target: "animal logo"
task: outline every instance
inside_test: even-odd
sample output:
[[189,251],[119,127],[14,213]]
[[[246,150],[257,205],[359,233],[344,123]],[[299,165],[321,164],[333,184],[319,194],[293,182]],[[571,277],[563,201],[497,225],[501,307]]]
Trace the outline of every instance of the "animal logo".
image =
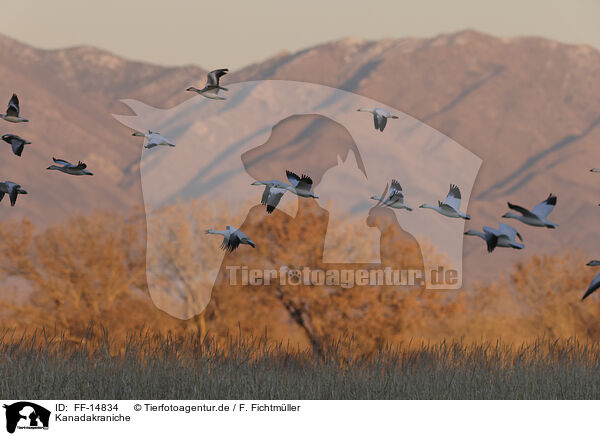
[[17,428],[22,429],[48,429],[51,411],[35,403],[25,401],[21,401],[8,405],[4,404],[6,419],[6,429],[8,433],[14,433]]
[[[266,80],[227,84],[227,100],[217,100],[196,96],[170,109],[158,109],[135,100],[122,100],[136,115],[112,115],[120,122],[137,132],[159,131],[177,146],[143,149],[139,167],[148,227],[146,272],[150,293],[156,305],[171,315],[184,319],[197,315],[205,308],[226,257],[242,264],[245,256],[265,256],[266,262],[275,269],[282,266],[271,248],[282,235],[269,234],[269,220],[281,214],[293,219],[296,227],[304,205],[311,205],[313,213],[321,214],[327,231],[320,246],[307,251],[327,264],[383,264],[382,253],[393,256],[383,245],[382,228],[390,234],[408,236],[420,245],[425,272],[438,270],[441,257],[458,273],[457,280],[451,284],[425,280],[427,289],[459,289],[462,285],[462,249],[465,220],[419,208],[420,204],[435,204],[451,185],[460,187],[460,211],[467,210],[472,187],[482,161],[479,157],[430,126],[380,102],[342,90],[310,83],[279,80]],[[196,200],[208,221],[186,240],[193,242],[189,253],[164,250],[164,244],[181,225],[169,229],[158,212],[167,207]],[[371,209],[377,204],[372,199],[393,182],[391,189],[378,207],[385,207],[397,218],[384,221],[402,228],[399,233],[389,226],[368,225]],[[223,239],[204,232],[214,228],[227,239],[226,226],[238,230],[256,245],[238,244],[233,252],[220,249]],[[395,116],[383,131],[373,129],[373,122],[356,108],[379,108]],[[259,205],[263,225],[259,233],[251,233],[244,224],[250,217],[248,210]],[[285,247],[286,254],[300,252],[309,238],[299,237],[296,246]],[[179,267],[177,261],[192,258],[197,262],[195,268]],[[328,136],[329,127],[345,132],[335,136]],[[347,226],[348,218],[357,223],[351,228]],[[391,207],[403,203],[414,207]]]

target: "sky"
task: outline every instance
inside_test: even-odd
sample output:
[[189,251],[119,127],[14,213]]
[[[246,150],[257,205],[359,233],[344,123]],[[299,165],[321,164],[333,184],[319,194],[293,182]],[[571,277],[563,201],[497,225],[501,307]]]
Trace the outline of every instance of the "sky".
[[166,65],[194,64],[209,69],[224,67],[235,69],[263,60],[284,50],[291,52],[322,43],[347,37],[375,40],[384,38],[429,37],[470,28],[498,36],[541,36],[567,43],[588,44],[600,49],[600,0],[504,0],[500,1],[478,0],[388,0],[369,1],[365,0],[298,0],[293,3],[280,0],[259,0],[242,2],[175,0],[111,0],[93,1],[71,0],[0,0],[0,13],[3,19],[0,32],[36,47],[52,49],[78,45],[92,45],[128,58]]

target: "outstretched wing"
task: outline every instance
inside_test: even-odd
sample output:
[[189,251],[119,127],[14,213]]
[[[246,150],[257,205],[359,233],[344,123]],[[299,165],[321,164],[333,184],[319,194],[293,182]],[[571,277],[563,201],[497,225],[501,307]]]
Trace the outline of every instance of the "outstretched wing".
[[512,204],[509,202],[507,202],[508,207],[511,209],[521,213],[523,216],[527,216],[535,218],[537,218],[537,216],[535,215],[527,209],[521,206],[516,205]]
[[219,86],[220,78],[221,77],[228,73],[229,70],[227,68],[223,69],[220,69],[214,70],[208,73],[207,78],[207,85],[210,86]]
[[289,181],[294,187],[299,189],[304,190],[310,191],[313,183],[312,179],[308,176],[304,174],[300,177],[296,174],[286,169],[286,175]]
[[[493,252],[493,251],[496,247],[498,243],[498,236],[495,234],[486,232],[486,243],[488,252]],[[484,226],[484,230],[485,232],[485,228]]]
[[300,177],[296,174],[288,170],[286,170],[286,174],[288,181],[293,185],[291,186],[297,187],[300,181]]
[[487,226],[483,226],[483,229],[484,233],[488,233],[497,236],[499,236],[503,233],[497,229]]
[[373,113],[374,126],[376,130],[379,130],[379,116],[375,113]]
[[11,140],[11,145],[13,153],[18,156],[21,156],[25,143],[24,141],[13,137]]
[[583,300],[598,289],[599,287],[600,289],[600,273],[598,273],[592,280],[582,299]]
[[10,100],[7,108],[6,115],[16,117],[20,116],[19,115],[20,108],[19,107],[19,102],[18,98],[16,94],[13,94]]
[[241,241],[237,233],[238,232],[233,232],[233,233],[228,236],[230,237],[225,237],[223,242],[221,246],[224,250],[228,252],[232,252],[240,245]]
[[62,159],[58,159],[53,157],[53,161],[58,164],[60,165],[69,166],[74,166],[74,165],[67,161]]
[[380,117],[379,124],[379,129],[382,133],[383,132],[385,127],[386,127],[387,121],[387,117],[383,116],[378,116]]
[[14,206],[16,202],[18,193],[18,189],[20,187],[17,185],[13,185],[9,187],[9,195],[11,206]]
[[297,187],[299,189],[310,191],[312,187],[313,182],[311,178],[309,176],[302,174],[302,175],[298,184]]
[[557,201],[557,196],[550,194],[548,198],[538,204],[533,208],[532,213],[542,218],[545,218],[551,213],[555,206]]
[[519,232],[513,227],[504,223],[500,222],[499,225],[499,232],[507,236],[510,240],[514,240],[517,236],[522,242],[523,240]]
[[267,205],[267,213],[272,213],[275,209],[279,203],[286,190],[282,188],[273,187],[269,186],[266,186],[261,200],[261,204]]
[[461,195],[459,188],[455,185],[451,184],[450,187],[449,191],[447,195],[444,203],[457,211],[460,211]]
[[404,199],[402,188],[398,181],[394,180],[392,180],[391,187],[390,187],[388,200],[394,203],[398,202],[403,203]]

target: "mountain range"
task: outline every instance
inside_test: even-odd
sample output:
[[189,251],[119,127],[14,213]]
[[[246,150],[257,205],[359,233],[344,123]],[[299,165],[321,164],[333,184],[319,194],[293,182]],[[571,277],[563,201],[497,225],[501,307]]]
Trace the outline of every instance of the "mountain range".
[[[598,252],[594,227],[600,214],[597,175],[589,172],[590,167],[600,166],[600,154],[596,151],[600,135],[600,51],[586,45],[568,45],[537,37],[499,38],[469,30],[428,39],[409,38],[368,41],[350,38],[313,47],[294,53],[283,53],[231,73],[223,78],[223,84],[254,80],[275,79],[303,81],[334,87],[376,100],[424,122],[482,158],[483,162],[471,193],[468,212],[473,218],[465,228],[495,225],[507,208],[507,201],[531,208],[552,193],[558,195],[558,204],[551,217],[559,229],[532,228],[513,222],[524,236],[525,251],[500,249],[489,256],[481,239],[465,238],[465,277],[484,280],[535,253],[554,253],[576,248],[596,257]],[[170,108],[193,97],[185,88],[204,84],[206,69],[198,66],[168,67],[130,61],[90,46],[53,50],[37,49],[0,35],[0,72],[5,79],[0,85],[0,104],[14,92],[20,96],[22,114],[32,121],[24,124],[0,123],[0,134],[15,133],[31,141],[20,158],[11,154],[8,143],[0,167],[1,179],[18,182],[31,193],[18,199],[17,207],[10,208],[5,200],[0,206],[4,219],[27,217],[42,227],[66,219],[69,215],[96,210],[125,210],[142,202],[139,166],[142,150],[140,138],[131,137],[131,130],[116,121],[111,114],[133,114],[120,99],[134,99],[159,108]],[[86,162],[94,177],[72,177],[45,169],[53,157]],[[207,69],[226,67],[218,64]]]

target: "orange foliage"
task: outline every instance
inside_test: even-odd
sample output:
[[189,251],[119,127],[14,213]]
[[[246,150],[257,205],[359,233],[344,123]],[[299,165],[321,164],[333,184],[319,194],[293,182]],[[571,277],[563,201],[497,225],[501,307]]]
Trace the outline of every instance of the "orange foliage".
[[[191,329],[222,343],[232,334],[259,337],[267,331],[269,338],[320,353],[327,342],[342,337],[351,337],[363,352],[371,353],[389,343],[453,340],[473,341],[502,339],[506,342],[520,343],[542,337],[549,339],[574,337],[595,341],[600,338],[596,320],[600,317],[600,306],[595,295],[581,303],[580,298],[594,273],[579,252],[552,256],[533,256],[504,276],[464,291],[427,291],[418,286],[356,286],[347,288],[325,285],[282,285],[278,282],[260,286],[230,286],[226,266],[244,265],[250,268],[277,269],[283,264],[293,268],[350,268],[346,265],[323,265],[321,259],[328,214],[311,200],[302,200],[295,219],[277,210],[266,218],[263,206],[251,208],[241,228],[257,243],[256,249],[244,246],[225,256],[207,308],[202,314],[187,321],[172,318],[156,308],[149,297],[146,282],[146,248],[144,215],[123,216],[100,213],[87,217],[78,217],[38,233],[30,222],[11,223],[0,228],[0,279],[20,278],[23,302],[6,292],[3,297],[0,319],[2,326],[24,329],[47,327],[70,331],[74,341],[83,334],[91,322],[105,326],[114,338],[125,337],[126,333],[146,328],[154,333],[183,335]],[[194,238],[202,237],[207,219],[203,218],[204,209],[193,203],[168,206],[148,222],[148,231],[157,223],[165,236],[157,241],[160,257],[148,256],[148,262],[179,262],[175,268],[189,287],[179,291],[188,296],[206,285],[200,274],[202,254],[194,251]],[[408,235],[381,227],[388,238],[382,246],[382,263],[397,268],[422,266],[421,247]],[[157,284],[168,287],[170,282],[157,277]],[[353,264],[352,268],[373,268]],[[165,274],[172,270],[165,264]]]

